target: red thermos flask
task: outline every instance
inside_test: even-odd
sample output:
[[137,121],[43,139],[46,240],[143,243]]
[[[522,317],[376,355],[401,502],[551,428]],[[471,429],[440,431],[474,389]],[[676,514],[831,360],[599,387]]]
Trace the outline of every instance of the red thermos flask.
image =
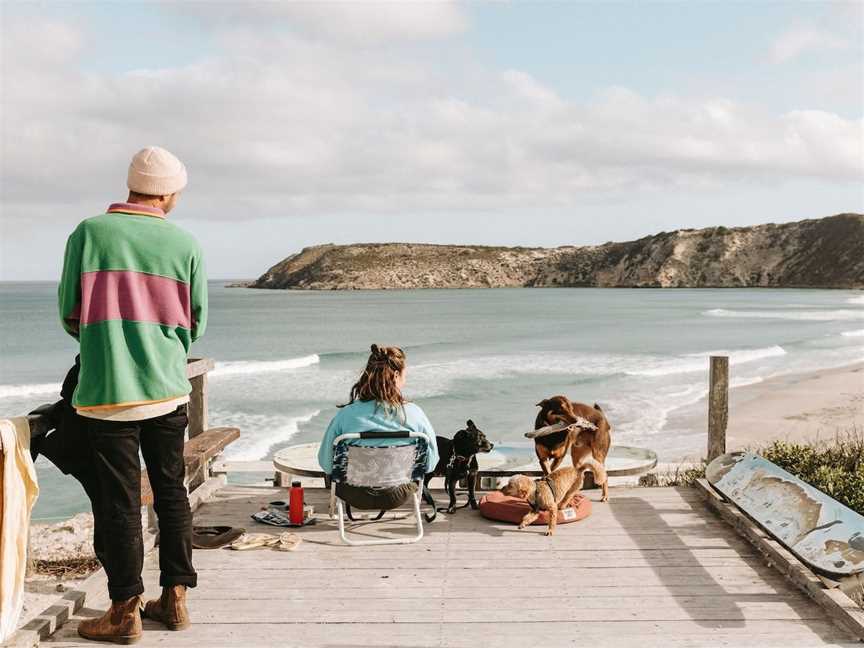
[[289,496],[289,519],[292,524],[302,525],[304,520],[304,496],[303,489],[300,481],[294,481],[291,486]]

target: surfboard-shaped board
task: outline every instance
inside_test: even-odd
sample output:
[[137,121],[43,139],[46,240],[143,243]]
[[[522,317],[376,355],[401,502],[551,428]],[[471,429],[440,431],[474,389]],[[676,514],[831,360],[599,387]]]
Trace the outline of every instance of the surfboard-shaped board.
[[839,579],[864,572],[864,517],[764,458],[752,453],[737,452],[722,455],[711,462],[706,469],[706,478],[713,488],[745,513],[812,570],[832,579]]

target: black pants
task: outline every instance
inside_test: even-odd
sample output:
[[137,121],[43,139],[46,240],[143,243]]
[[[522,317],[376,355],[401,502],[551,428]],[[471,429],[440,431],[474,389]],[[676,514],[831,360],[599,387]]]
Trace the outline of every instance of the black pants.
[[94,546],[108,577],[109,595],[113,601],[121,601],[145,592],[142,579],[143,554],[139,448],[143,455],[154,497],[154,507],[159,521],[159,546],[160,586],[184,585],[195,588],[197,575],[192,565],[192,516],[185,487],[183,483],[185,470],[183,458],[184,435],[187,422],[186,405],[181,405],[173,413],[142,421],[117,422],[89,419],[88,428],[98,486],[98,498],[94,498]]

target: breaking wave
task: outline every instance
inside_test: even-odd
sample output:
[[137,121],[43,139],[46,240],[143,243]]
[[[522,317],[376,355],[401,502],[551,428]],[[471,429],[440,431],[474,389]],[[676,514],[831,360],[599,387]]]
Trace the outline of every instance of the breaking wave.
[[627,375],[638,376],[663,376],[675,374],[702,371],[706,371],[708,367],[708,358],[713,355],[728,355],[731,366],[774,357],[784,356],[788,353],[780,346],[776,345],[770,347],[732,351],[725,350],[709,351],[691,354],[668,359],[656,359],[657,366],[637,370],[627,371]]
[[241,431],[241,437],[226,449],[224,455],[226,459],[238,461],[255,461],[268,458],[272,449],[277,446],[284,446],[299,432],[301,425],[307,424],[319,414],[320,410],[309,411],[299,416],[285,416],[238,412],[224,412],[216,410],[211,415],[212,421],[219,425],[238,427]]
[[59,397],[61,386],[59,383],[44,383],[40,384],[0,385],[0,399],[7,398],[16,398],[44,394],[54,394]]
[[268,361],[239,361],[219,362],[210,375],[215,377],[235,375],[245,375],[280,372],[303,368],[320,363],[320,358],[316,353],[311,355],[288,359]]
[[784,311],[756,310],[750,311],[719,309],[703,310],[702,315],[714,317],[737,318],[777,319],[811,321],[822,321],[855,320],[864,319],[864,310],[845,310],[817,311]]

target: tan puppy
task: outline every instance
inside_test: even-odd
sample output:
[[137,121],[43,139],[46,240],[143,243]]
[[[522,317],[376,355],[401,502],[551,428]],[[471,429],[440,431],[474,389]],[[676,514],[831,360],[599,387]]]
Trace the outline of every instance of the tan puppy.
[[545,536],[552,536],[556,527],[558,511],[565,506],[582,487],[584,478],[584,473],[587,467],[576,468],[568,467],[557,470],[542,478],[535,480],[523,475],[514,475],[501,490],[506,495],[527,500],[532,509],[523,518],[518,528],[522,529],[531,524],[538,518],[541,511],[547,511],[549,519]]

